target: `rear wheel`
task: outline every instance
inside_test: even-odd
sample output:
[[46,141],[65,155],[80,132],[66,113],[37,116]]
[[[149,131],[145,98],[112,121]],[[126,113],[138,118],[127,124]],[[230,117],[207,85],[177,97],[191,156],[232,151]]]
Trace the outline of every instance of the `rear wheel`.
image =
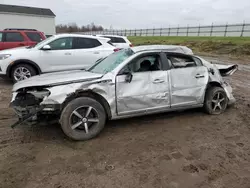
[[99,102],[94,99],[87,97],[81,97],[75,99],[68,104],[64,109],[61,115],[61,119],[60,121],[63,132],[71,139],[79,141],[88,140],[95,137],[96,136],[101,132],[105,125],[106,119],[106,115],[105,111],[103,107]]
[[14,83],[15,82],[16,82],[24,80],[29,78],[35,75],[36,75],[36,73],[35,69],[31,66],[27,64],[18,64],[20,65],[16,65],[12,70],[11,73],[11,77]]
[[205,97],[204,108],[208,114],[217,115],[223,113],[226,109],[228,105],[228,99],[226,93],[223,88],[217,87],[210,87],[207,92]]

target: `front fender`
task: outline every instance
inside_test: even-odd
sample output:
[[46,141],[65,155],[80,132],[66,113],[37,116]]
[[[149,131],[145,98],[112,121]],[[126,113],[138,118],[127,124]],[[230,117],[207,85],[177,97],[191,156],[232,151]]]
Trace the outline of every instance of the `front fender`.
[[30,60],[26,59],[18,59],[20,60],[16,60],[9,64],[6,70],[7,76],[10,77],[11,75],[11,71],[13,67],[21,63],[25,63],[30,65],[34,67],[35,67],[35,68],[38,72],[38,74],[41,74],[42,72],[39,66],[34,62]]

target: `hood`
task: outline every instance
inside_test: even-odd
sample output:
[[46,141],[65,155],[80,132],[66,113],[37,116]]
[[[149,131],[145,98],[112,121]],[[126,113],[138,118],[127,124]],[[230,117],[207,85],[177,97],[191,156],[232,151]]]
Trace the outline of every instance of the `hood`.
[[17,52],[23,51],[31,50],[27,48],[29,46],[23,46],[25,47],[20,47],[8,49],[0,51],[0,54],[12,54],[14,52],[19,51]]
[[17,83],[13,86],[13,91],[16,91],[20,89],[28,87],[41,86],[49,86],[62,85],[71,83],[75,83],[82,82],[86,81],[100,78],[104,75],[100,74],[98,74],[82,70],[75,70],[73,71],[68,71],[52,73],[44,74],[32,77],[28,79],[21,81]]

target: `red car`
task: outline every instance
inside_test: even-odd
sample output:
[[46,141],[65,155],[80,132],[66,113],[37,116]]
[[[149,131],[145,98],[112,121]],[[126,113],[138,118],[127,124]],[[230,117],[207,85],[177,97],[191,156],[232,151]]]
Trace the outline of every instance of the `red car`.
[[34,29],[6,29],[2,31],[0,31],[0,50],[3,50],[18,47],[27,46],[31,46],[36,44],[41,41],[45,39],[46,37],[43,33]]

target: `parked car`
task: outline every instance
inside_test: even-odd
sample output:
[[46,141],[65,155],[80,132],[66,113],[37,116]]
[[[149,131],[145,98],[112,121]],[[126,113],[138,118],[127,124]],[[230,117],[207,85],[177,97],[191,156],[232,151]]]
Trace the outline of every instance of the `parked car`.
[[12,48],[20,47],[25,46],[31,46],[36,44],[39,42],[40,42],[46,38],[44,34],[44,33],[41,32],[34,29],[24,29],[10,28],[8,29],[3,30],[5,31],[0,31],[0,50],[4,50]]
[[133,47],[132,43],[130,42],[126,36],[110,35],[96,35],[98,36],[107,38],[111,39],[111,43],[116,47],[120,49],[126,48]]
[[192,51],[186,47],[178,46],[141,46],[121,50],[112,54],[93,66],[87,70],[78,70],[47,74],[38,76],[16,83],[13,88],[13,95],[11,104],[20,119],[14,126],[21,124],[25,121],[36,121],[41,122],[42,120],[55,119],[59,121],[62,129],[67,136],[74,140],[88,140],[98,135],[104,127],[107,120],[111,120],[156,113],[193,108],[203,107],[207,113],[216,115],[222,113],[226,110],[227,106],[235,102],[230,85],[223,80],[221,76],[227,76],[233,74],[237,69],[237,65],[228,66],[212,64],[201,58],[192,54]]
[[27,47],[18,48],[6,50],[0,52],[0,75],[6,76],[10,78],[15,82],[26,79],[39,74],[67,70],[82,69],[87,68],[91,66],[99,59],[103,58],[116,51],[116,48],[108,43],[110,39],[105,38],[82,35],[72,34],[61,34],[52,36],[41,42],[33,46]]

